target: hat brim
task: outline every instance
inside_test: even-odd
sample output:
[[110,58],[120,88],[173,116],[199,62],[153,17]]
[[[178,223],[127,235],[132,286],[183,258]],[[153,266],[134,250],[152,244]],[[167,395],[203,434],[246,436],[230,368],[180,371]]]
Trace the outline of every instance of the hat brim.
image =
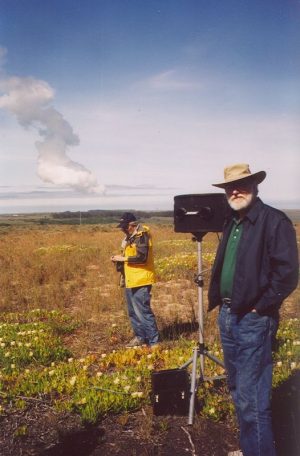
[[117,226],[116,224],[116,228],[126,228],[129,224],[129,222],[120,222]]
[[266,172],[264,171],[259,171],[261,172],[254,173],[250,175],[246,176],[242,178],[235,179],[229,180],[225,182],[216,184],[211,184],[214,186],[220,188],[225,188],[232,185],[232,183],[236,183],[236,184],[244,182],[247,180],[255,181],[258,185],[259,184],[264,180],[266,176]]

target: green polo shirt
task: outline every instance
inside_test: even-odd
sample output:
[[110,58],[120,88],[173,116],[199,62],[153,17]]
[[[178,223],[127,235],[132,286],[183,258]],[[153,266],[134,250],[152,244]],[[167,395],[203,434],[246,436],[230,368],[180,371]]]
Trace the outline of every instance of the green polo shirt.
[[242,222],[234,219],[232,224],[232,228],[228,239],[224,257],[221,275],[220,286],[220,293],[222,298],[228,297],[230,298],[232,293],[233,283],[236,263],[237,251],[239,242],[241,238],[243,227]]

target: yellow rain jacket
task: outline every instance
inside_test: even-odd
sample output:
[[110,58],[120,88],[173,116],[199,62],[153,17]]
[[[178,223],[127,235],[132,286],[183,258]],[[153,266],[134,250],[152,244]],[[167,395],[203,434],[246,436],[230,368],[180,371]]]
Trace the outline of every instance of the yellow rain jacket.
[[125,238],[122,244],[123,245],[124,255],[126,259],[124,267],[125,277],[125,284],[126,288],[131,288],[149,285],[153,284],[155,280],[153,250],[153,246],[149,228],[146,226],[138,225],[136,230],[129,238]]

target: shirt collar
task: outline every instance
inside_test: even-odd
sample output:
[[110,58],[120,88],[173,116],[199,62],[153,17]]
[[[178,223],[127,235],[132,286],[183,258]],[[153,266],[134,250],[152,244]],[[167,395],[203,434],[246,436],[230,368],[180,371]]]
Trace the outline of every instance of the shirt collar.
[[225,219],[227,225],[228,221],[230,224],[230,220],[234,221],[235,225],[240,223],[245,219],[247,218],[250,222],[254,224],[256,220],[263,205],[263,203],[260,199],[260,198],[256,197],[248,212],[247,212],[244,217],[240,222],[237,216],[237,212],[233,210],[230,211],[230,215]]

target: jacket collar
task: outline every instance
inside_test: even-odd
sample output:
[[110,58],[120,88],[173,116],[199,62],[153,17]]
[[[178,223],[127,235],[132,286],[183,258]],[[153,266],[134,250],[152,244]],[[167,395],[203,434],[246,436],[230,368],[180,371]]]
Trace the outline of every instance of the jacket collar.
[[247,218],[248,218],[251,223],[254,224],[259,215],[260,212],[263,206],[263,202],[257,196],[254,202],[245,216]]
[[[254,201],[249,210],[244,217],[247,218],[253,225],[258,217],[262,207],[263,207],[263,203],[259,197],[256,197],[255,201]],[[232,219],[236,217],[237,212],[233,210],[230,210],[230,212],[228,216],[225,221],[225,225],[226,225],[233,220]]]
[[143,232],[143,228],[145,228],[140,225],[142,224],[138,224],[135,229],[131,235],[127,235],[125,238],[126,241],[131,242],[133,241],[136,236],[141,234]]

